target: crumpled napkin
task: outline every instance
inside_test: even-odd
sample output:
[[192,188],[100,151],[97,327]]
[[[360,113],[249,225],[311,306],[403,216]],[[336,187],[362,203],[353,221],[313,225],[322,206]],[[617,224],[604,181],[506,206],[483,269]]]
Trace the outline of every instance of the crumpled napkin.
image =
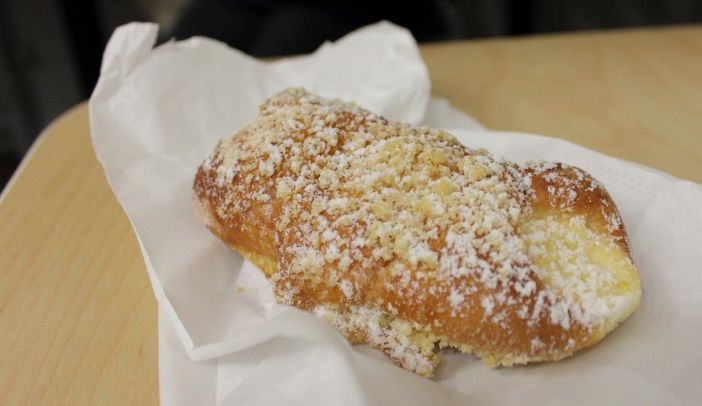
[[[429,98],[429,78],[414,41],[407,31],[386,22],[361,29],[309,55],[264,64],[211,39],[195,38],[153,47],[158,29],[154,24],[131,24],[118,28],[107,46],[98,83],[89,103],[93,145],[111,186],[135,230],[159,306],[161,339],[161,398],[164,404],[218,403],[223,404],[367,404],[566,403],[693,403],[702,399],[702,353],[698,348],[702,331],[702,272],[698,272],[702,257],[702,187],[556,139],[532,135],[486,131],[444,101]],[[542,159],[562,161],[584,168],[604,183],[619,207],[629,232],[634,259],[640,270],[644,292],[641,306],[631,319],[595,347],[560,363],[505,369],[487,369],[468,355],[448,354],[435,382],[396,367],[376,351],[363,346],[351,346],[327,324],[304,312],[275,304],[269,285],[259,271],[209,233],[195,216],[191,202],[191,185],[196,168],[220,138],[228,136],[256,115],[258,105],[267,97],[289,86],[302,86],[321,95],[352,100],[391,119],[448,128],[466,145],[487,148],[512,160]]]

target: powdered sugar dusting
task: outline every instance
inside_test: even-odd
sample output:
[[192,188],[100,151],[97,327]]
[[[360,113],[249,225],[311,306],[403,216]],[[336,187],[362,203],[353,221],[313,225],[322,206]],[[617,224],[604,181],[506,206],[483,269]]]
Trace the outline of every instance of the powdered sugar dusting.
[[345,336],[350,337],[361,335],[368,344],[384,352],[397,363],[403,367],[424,376],[431,376],[438,361],[434,351],[436,337],[429,334],[419,334],[412,324],[405,321],[392,320],[377,309],[365,307],[354,307],[345,313],[340,313],[320,305],[313,309],[314,314],[331,324]]
[[[542,162],[521,166],[493,157],[486,150],[466,148],[447,132],[390,122],[351,103],[319,98],[300,89],[289,89],[262,105],[259,117],[233,137],[222,142],[201,168],[212,173],[215,187],[201,192],[219,201],[216,214],[225,222],[261,203],[269,216],[275,216],[275,239],[279,271],[272,276],[279,301],[309,309],[310,303],[331,301],[332,307],[315,307],[339,329],[361,329],[367,332],[368,340],[419,372],[433,368],[432,360],[404,339],[399,325],[388,327],[385,319],[412,309],[426,309],[412,321],[419,328],[457,337],[471,335],[477,342],[489,344],[494,336],[511,337],[516,319],[534,336],[518,350],[506,350],[497,362],[506,364],[562,353],[567,332],[573,328],[596,329],[618,305],[615,294],[603,295],[615,282],[610,273],[588,257],[581,242],[590,239],[606,252],[618,249],[611,239],[587,228],[574,209],[586,194],[602,186],[577,168]],[[562,217],[535,217],[531,207],[537,182],[544,182],[548,204],[562,213]],[[622,232],[623,226],[617,212],[602,208],[608,232]],[[455,324],[444,328],[447,316],[481,321],[477,326]],[[544,323],[563,329],[549,337],[537,336]],[[584,227],[584,236],[572,233]]]

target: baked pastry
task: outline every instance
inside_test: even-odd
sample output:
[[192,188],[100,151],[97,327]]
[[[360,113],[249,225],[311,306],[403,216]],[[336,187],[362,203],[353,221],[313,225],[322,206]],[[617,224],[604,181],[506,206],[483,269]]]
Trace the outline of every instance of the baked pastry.
[[640,301],[640,281],[630,256],[625,228],[615,205],[601,184],[581,169],[558,163],[535,162],[519,165],[492,156],[485,150],[466,147],[445,131],[392,122],[350,103],[324,99],[300,89],[288,89],[262,104],[259,116],[230,138],[222,140],[198,169],[193,186],[195,207],[205,224],[229,246],[257,265],[272,283],[279,302],[312,312],[333,325],[353,343],[366,343],[381,350],[400,366],[429,377],[439,361],[437,350],[446,346],[479,356],[489,367],[559,360],[596,343],[632,313]]

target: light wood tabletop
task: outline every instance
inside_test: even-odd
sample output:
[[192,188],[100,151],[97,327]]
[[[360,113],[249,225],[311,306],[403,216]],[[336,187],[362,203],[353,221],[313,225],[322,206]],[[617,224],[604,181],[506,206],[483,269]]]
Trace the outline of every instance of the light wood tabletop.
[[[158,401],[157,310],[138,245],[127,219],[110,190],[91,147],[86,103],[64,114],[45,130],[0,200],[0,404],[152,404]],[[608,154],[645,164],[680,177],[702,182],[702,78],[702,27],[671,28],[474,41],[424,45],[421,51],[429,67],[435,95],[443,96],[490,128],[535,132],[563,138]]]
[[422,53],[429,68],[434,94],[446,97],[458,108],[470,114],[491,129],[531,132],[562,138],[601,152],[656,168],[682,178],[702,183],[702,26],[690,27],[645,29],[450,43],[422,46]]

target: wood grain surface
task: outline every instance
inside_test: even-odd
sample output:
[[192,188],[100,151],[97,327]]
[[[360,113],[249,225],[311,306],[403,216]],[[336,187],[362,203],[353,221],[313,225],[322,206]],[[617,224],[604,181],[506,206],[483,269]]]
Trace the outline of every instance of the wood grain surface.
[[157,319],[156,306],[138,245],[127,219],[108,186],[91,147],[86,105],[83,104],[65,114],[49,127],[38,141],[33,154],[0,204],[0,405],[36,404],[153,404],[158,402],[157,352]]
[[702,182],[702,27],[689,27],[619,31],[545,36],[530,38],[447,43],[422,46],[422,53],[430,72],[434,94],[446,97],[458,108],[468,113],[489,128],[530,132],[562,138],[601,152],[653,167],[682,178]]
[[[37,140],[34,151],[0,200],[0,404],[153,404],[158,402],[157,340],[157,310],[138,245],[124,213],[110,191],[91,147],[86,104],[82,104],[63,115]],[[489,127],[541,133],[566,139],[605,153],[649,165],[687,179],[702,182],[702,74],[702,26],[434,44],[421,47],[430,71],[435,95],[442,96]]]

